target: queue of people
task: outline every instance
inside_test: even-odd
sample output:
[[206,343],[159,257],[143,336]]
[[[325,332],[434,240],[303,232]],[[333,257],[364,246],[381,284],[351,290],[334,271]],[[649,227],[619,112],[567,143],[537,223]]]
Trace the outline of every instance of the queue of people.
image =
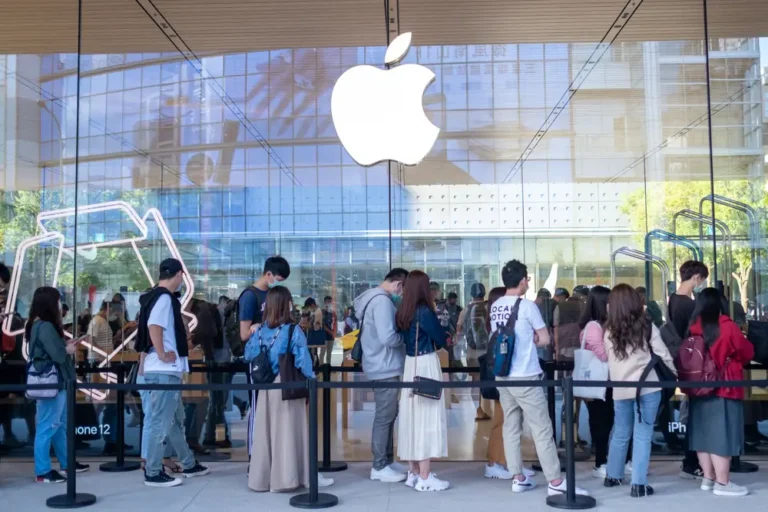
[[[363,372],[371,382],[442,381],[439,351],[452,347],[457,336],[471,339],[471,364],[484,365],[492,345],[503,336],[513,336],[514,344],[507,369],[495,375],[497,381],[527,381],[543,379],[540,351],[554,345],[554,357],[570,358],[580,348],[591,352],[607,366],[610,381],[648,383],[640,388],[608,387],[604,398],[586,402],[595,461],[593,473],[607,488],[630,484],[630,496],[640,498],[655,494],[647,479],[654,425],[664,402],[664,392],[652,384],[678,371],[671,350],[643,295],[629,285],[578,287],[571,296],[564,288],[555,290],[555,308],[541,289],[535,302],[527,299],[530,278],[525,264],[514,259],[505,264],[500,276],[504,286],[487,291],[480,282],[472,286],[472,304],[462,311],[452,296],[439,311],[434,286],[426,272],[393,268],[379,285],[360,294],[345,314],[344,326],[359,328]],[[282,256],[267,258],[261,276],[233,302],[225,297],[210,311],[218,339],[209,356],[226,363],[241,353],[247,362],[267,361],[272,383],[288,378],[315,379],[311,349],[313,331],[323,332],[321,361],[327,361],[333,345],[326,340],[339,328],[330,296],[324,299],[324,311],[311,299],[304,304],[310,318],[296,318],[293,295],[282,283],[290,276],[290,266]],[[451,484],[434,473],[431,461],[448,456],[447,415],[440,386],[410,389],[374,388],[375,413],[371,438],[371,481],[403,484],[420,492],[446,491]],[[566,493],[545,393],[541,386],[497,388],[484,476],[511,481],[513,493],[527,492],[536,488],[535,472],[522,465],[521,444],[524,423],[529,427],[550,496]],[[303,399],[286,398],[281,389],[251,394],[248,436],[249,458],[248,487],[257,492],[285,492],[309,485],[307,410]],[[719,388],[710,395],[690,398],[685,459],[681,476],[701,480],[700,488],[720,496],[744,496],[748,491],[730,480],[730,459],[744,452],[743,388]],[[189,370],[188,355],[193,338],[182,316],[179,295],[185,272],[180,261],[169,259],[160,264],[157,286],[141,296],[135,349],[141,354],[137,383],[179,385]],[[669,302],[667,322],[680,338],[701,337],[723,380],[742,380],[744,367],[754,356],[754,348],[722,307],[722,293],[704,286],[709,270],[700,262],[685,262],[680,269],[682,283]],[[209,469],[197,461],[185,434],[185,413],[179,389],[141,391],[144,414],[142,453],[146,486],[175,487],[184,479],[209,474]],[[71,356],[83,338],[67,341],[64,335],[59,291],[46,287],[36,290],[25,329],[32,364],[38,372],[53,366],[62,381],[76,378]],[[70,462],[81,472],[89,467],[67,459],[64,427],[66,420],[65,396],[62,391],[54,397],[36,400],[35,469],[37,482],[62,482],[65,476],[51,468],[49,452],[52,446],[63,471]],[[103,303],[91,321],[87,339],[105,351],[111,349],[109,304]],[[208,410],[212,427],[221,413],[221,399]],[[317,475],[320,487],[332,485],[334,480]],[[396,462],[394,432],[398,433],[397,456],[407,467]],[[485,419],[481,399],[477,412],[478,420]],[[169,460],[174,452],[179,463]]]

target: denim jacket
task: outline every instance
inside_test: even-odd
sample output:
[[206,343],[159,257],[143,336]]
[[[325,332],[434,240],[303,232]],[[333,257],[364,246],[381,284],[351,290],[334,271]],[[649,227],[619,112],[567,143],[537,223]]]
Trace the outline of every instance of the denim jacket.
[[[408,331],[403,333],[404,340],[406,348],[406,355],[412,357],[416,356],[416,347],[418,347],[418,354],[423,355],[431,353],[443,348],[447,345],[447,340],[450,336],[448,328],[441,326],[438,318],[435,312],[425,305],[420,305],[417,309]],[[417,335],[417,323],[418,325],[418,339],[416,339]]]
[[[274,329],[262,324],[261,328],[252,334],[246,346],[244,356],[246,362],[252,362],[260,352],[262,344],[268,347],[275,339],[269,354],[269,359],[275,375],[279,375],[279,356],[287,353],[289,344],[288,335],[290,328],[290,324],[285,324]],[[312,367],[312,359],[308,349],[306,337],[301,329],[297,325],[293,330],[293,336],[290,342],[291,351],[295,357],[295,365],[307,379],[316,377]]]

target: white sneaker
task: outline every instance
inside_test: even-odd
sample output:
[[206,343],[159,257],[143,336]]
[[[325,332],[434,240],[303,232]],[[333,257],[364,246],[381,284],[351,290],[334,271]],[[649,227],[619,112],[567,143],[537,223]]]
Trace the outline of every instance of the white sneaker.
[[601,479],[605,479],[607,475],[607,469],[605,464],[599,466],[595,466],[592,471],[592,476],[595,478]]
[[511,480],[515,477],[511,472],[499,464],[495,463],[494,464],[485,466],[485,472],[484,474],[485,478],[493,479],[506,480]]
[[[567,489],[567,484],[565,479],[562,479],[561,483],[557,486],[555,486],[551,483],[549,483],[548,488],[548,496],[554,496],[566,493]],[[589,494],[586,490],[576,487],[575,490],[576,494],[579,495],[588,496]]]
[[631,475],[633,471],[632,463],[633,462],[629,461],[625,464],[625,474]]
[[397,473],[406,474],[409,472],[408,468],[405,466],[397,462],[392,462],[388,467]]
[[715,481],[707,478],[703,477],[701,481],[700,489],[703,491],[713,491],[715,483]]
[[409,472],[408,471],[407,477],[405,483],[406,486],[410,488],[414,488],[419,478],[420,477],[416,474]]
[[749,492],[747,488],[742,486],[737,485],[734,483],[729,481],[727,485],[722,485],[718,483],[715,483],[714,486],[713,494],[717,496],[726,496],[733,497],[746,496]]
[[448,489],[450,485],[449,482],[438,479],[434,473],[430,473],[429,477],[425,480],[419,477],[414,489],[419,492],[428,492],[443,491]]
[[334,479],[323,476],[322,473],[318,473],[318,487],[322,488],[323,487],[328,487],[334,484]]
[[525,492],[532,490],[536,487],[536,483],[531,477],[525,476],[524,480],[513,479],[512,487],[512,491],[516,493],[520,493]]
[[522,468],[523,474],[527,477],[532,477],[536,475],[536,471],[535,470],[524,467]]
[[387,466],[380,470],[371,469],[370,479],[374,481],[380,481],[384,483],[397,483],[402,482],[406,480],[407,474],[397,472],[390,467],[392,466]]

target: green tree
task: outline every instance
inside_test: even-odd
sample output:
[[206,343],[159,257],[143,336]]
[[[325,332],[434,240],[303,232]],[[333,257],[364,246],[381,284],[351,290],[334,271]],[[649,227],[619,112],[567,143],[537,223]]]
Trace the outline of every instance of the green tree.
[[[629,219],[639,247],[643,247],[647,231],[654,229],[673,231],[672,223],[674,214],[686,208],[699,212],[699,199],[712,193],[710,181],[671,181],[649,183],[646,190],[641,188],[630,193],[625,197],[620,209]],[[751,252],[748,238],[748,223],[745,215],[730,208],[716,204],[714,216],[730,228],[733,238],[733,264],[730,274],[736,282],[742,302],[748,297],[752,267]],[[768,208],[768,198],[764,183],[759,181],[733,180],[733,181],[715,181],[715,193],[746,204],[758,210],[762,226],[761,232],[765,234],[767,226],[765,213]],[[698,241],[699,223],[678,217],[675,232]],[[703,250],[705,262],[711,267],[713,263],[713,238],[711,226],[705,226],[704,233],[705,238]],[[661,256],[671,265],[673,258],[673,251],[677,251],[677,264],[689,258],[688,252],[665,243]],[[718,238],[717,255],[718,269],[724,269],[724,244]],[[704,215],[711,216],[711,202],[704,203]],[[723,275],[719,274],[718,278],[723,279]]]

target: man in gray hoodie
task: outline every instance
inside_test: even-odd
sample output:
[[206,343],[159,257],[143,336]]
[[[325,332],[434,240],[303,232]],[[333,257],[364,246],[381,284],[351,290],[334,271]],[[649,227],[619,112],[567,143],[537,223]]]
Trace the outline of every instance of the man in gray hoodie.
[[[366,291],[356,298],[354,302],[355,311],[360,312],[360,338],[363,351],[362,367],[367,378],[373,382],[399,382],[403,374],[405,355],[405,348],[402,335],[398,332],[395,323],[396,304],[400,301],[404,282],[408,274],[407,270],[396,268],[390,271],[378,287]],[[393,442],[394,425],[398,411],[398,389],[374,389],[376,411],[373,424],[371,447],[373,455],[373,464],[370,479],[388,483],[403,482],[407,476],[407,470],[395,462]]]

